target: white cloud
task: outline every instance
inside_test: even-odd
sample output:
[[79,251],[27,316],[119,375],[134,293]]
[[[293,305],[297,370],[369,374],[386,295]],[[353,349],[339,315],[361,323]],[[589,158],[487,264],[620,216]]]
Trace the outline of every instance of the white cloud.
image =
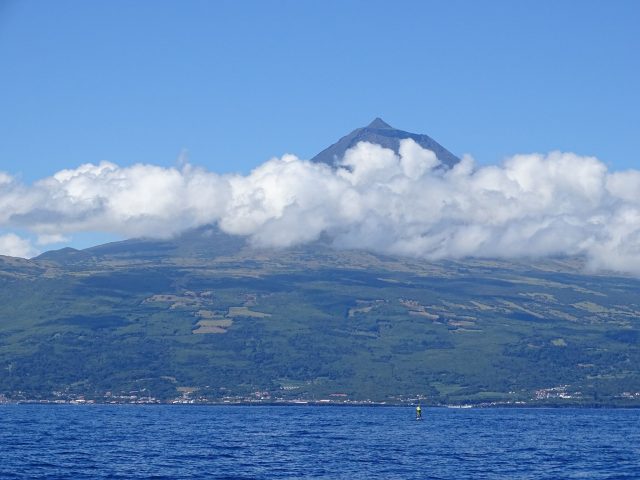
[[0,171],[0,185],[5,185],[11,183],[12,183],[13,179],[10,175],[5,172]]
[[0,255],[3,255],[15,257],[29,258],[37,255],[38,251],[34,249],[29,240],[22,238],[17,235],[12,233],[9,233],[4,235],[0,235]]
[[42,234],[38,235],[36,244],[44,246],[45,245],[67,243],[71,241],[71,237],[59,234]]
[[557,152],[514,156],[500,165],[477,167],[469,156],[450,170],[441,168],[435,155],[410,140],[403,140],[398,155],[377,145],[361,143],[348,151],[338,169],[305,161],[291,155],[269,160],[246,175],[221,175],[185,164],[178,169],[139,164],[124,168],[108,162],[61,171],[28,187],[6,174],[0,175],[0,226],[25,228],[38,235],[41,243],[80,231],[110,232],[125,236],[168,236],[192,227],[216,222],[227,233],[249,236],[255,245],[281,247],[312,241],[326,232],[340,248],[365,248],[380,252],[434,259],[472,256],[506,258],[585,254],[593,268],[618,270],[640,274],[640,171],[610,172],[598,159]]

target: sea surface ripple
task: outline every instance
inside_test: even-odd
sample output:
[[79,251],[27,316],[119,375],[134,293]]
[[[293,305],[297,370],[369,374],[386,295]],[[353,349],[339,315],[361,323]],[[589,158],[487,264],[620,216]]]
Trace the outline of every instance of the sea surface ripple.
[[0,405],[0,478],[5,479],[200,479],[292,479],[301,478],[354,479],[636,479],[640,478],[640,410],[608,409],[424,409],[424,421],[416,422],[411,407],[257,406]]

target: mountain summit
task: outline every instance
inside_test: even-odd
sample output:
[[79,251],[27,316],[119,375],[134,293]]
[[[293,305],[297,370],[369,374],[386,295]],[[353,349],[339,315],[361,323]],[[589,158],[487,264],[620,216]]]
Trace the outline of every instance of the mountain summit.
[[377,117],[365,128],[372,129],[386,129],[393,130],[393,127],[392,127],[381,119],[381,118]]
[[325,163],[330,165],[334,165],[342,159],[346,151],[361,142],[367,142],[377,144],[385,148],[392,149],[397,155],[399,148],[400,140],[408,138],[412,139],[421,146],[434,152],[440,161],[449,168],[459,162],[459,158],[446,149],[432,138],[425,134],[418,134],[396,129],[389,125],[385,121],[378,117],[365,127],[359,128],[353,131],[339,140],[335,143],[312,158],[312,161]]

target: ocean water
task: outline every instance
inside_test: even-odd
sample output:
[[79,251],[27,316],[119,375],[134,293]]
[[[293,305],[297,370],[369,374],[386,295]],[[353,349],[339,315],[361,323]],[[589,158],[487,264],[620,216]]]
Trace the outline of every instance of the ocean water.
[[640,410],[592,409],[423,409],[423,421],[415,421],[412,407],[256,406],[1,405],[0,410],[0,478],[58,479],[135,478],[177,479],[286,479],[303,478],[360,479],[640,479]]

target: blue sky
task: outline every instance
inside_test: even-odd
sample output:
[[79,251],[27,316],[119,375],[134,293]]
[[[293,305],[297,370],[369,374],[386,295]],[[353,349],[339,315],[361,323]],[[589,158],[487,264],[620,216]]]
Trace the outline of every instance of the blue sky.
[[[637,158],[640,150],[640,1],[386,1],[372,0],[330,1],[24,0],[0,0],[0,254],[29,257],[49,248],[80,247],[133,236],[164,235],[207,224],[217,224],[228,233],[246,235],[266,245],[286,245],[312,240],[323,232],[343,232],[342,244],[431,258],[501,255],[586,253],[596,266],[640,272],[640,175]],[[448,180],[431,175],[428,155],[409,149],[399,164],[382,152],[360,151],[353,155],[355,174],[320,172],[301,162],[286,165],[264,161],[289,152],[308,159],[345,134],[379,116],[397,128],[430,135],[455,154],[471,154],[480,166]],[[579,155],[523,156],[513,163],[501,163],[514,155],[558,150]],[[399,174],[411,188],[391,202],[396,192],[389,180]],[[41,182],[58,171],[106,161],[118,166],[88,167]],[[169,169],[186,160],[202,170]]]
[[247,171],[272,156],[289,152],[308,158],[349,131],[379,116],[400,129],[429,134],[456,154],[469,153],[482,163],[497,163],[510,154],[561,150],[596,156],[616,170],[635,167],[640,149],[640,1],[563,1],[439,1],[255,1],[1,1],[0,6],[0,62],[3,72],[0,93],[0,168],[28,182],[83,163],[108,160],[124,166],[139,162],[170,166],[185,149],[191,162],[218,172]]

